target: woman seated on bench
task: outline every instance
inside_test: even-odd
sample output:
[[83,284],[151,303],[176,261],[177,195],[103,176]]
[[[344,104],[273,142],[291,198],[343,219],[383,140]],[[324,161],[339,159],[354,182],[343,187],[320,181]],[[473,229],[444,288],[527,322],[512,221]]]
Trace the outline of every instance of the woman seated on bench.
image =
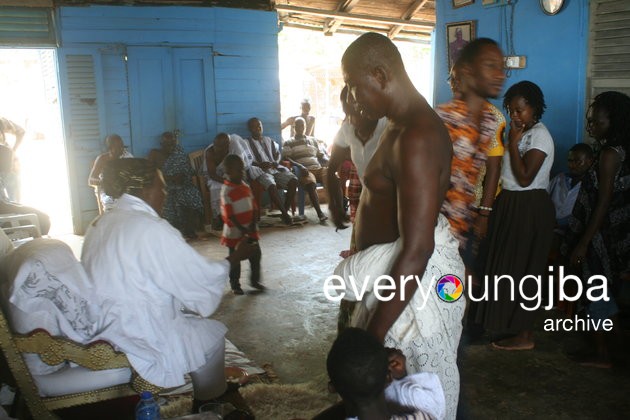
[[207,319],[218,307],[226,285],[231,265],[250,256],[254,247],[242,242],[225,261],[208,261],[187,244],[181,234],[160,216],[165,198],[165,185],[162,173],[147,159],[130,158],[112,161],[105,167],[102,183],[106,193],[118,200],[115,208],[94,220],[86,233],[82,256],[82,262],[93,285],[94,299],[102,311],[104,330],[99,336],[113,343],[123,351],[136,371],[147,381],[162,388],[184,385],[184,374],[191,372],[195,400],[207,400],[222,394],[226,388],[224,373],[224,337],[227,327],[215,320]]

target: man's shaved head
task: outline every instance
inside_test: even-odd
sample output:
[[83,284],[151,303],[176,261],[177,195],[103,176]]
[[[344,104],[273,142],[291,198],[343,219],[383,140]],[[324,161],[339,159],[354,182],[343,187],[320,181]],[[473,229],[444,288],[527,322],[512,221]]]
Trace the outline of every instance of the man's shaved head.
[[395,74],[399,74],[404,68],[401,56],[397,48],[390,39],[383,35],[374,32],[370,32],[362,35],[353,42],[346,50],[342,58],[342,65],[346,71],[351,70],[362,69],[367,72],[380,65],[388,69]]

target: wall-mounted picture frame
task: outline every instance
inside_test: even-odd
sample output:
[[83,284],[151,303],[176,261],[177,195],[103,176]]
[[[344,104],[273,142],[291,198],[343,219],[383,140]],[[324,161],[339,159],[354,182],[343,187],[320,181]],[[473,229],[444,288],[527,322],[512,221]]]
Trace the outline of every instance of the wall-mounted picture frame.
[[462,50],[469,42],[475,39],[475,21],[469,21],[455,22],[446,24],[447,50],[447,61],[449,72]]
[[474,3],[474,0],[452,0],[453,8],[457,8],[469,5]]

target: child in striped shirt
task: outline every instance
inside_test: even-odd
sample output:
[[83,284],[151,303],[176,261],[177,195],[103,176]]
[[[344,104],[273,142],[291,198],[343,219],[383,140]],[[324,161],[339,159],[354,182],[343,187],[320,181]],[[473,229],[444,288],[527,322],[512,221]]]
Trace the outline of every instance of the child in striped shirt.
[[[229,247],[229,256],[233,253],[238,243],[246,236],[251,243],[257,243],[259,236],[258,228],[256,223],[257,217],[257,210],[254,198],[250,188],[243,180],[244,174],[244,162],[238,155],[230,154],[223,161],[226,179],[221,190],[221,209],[224,225],[221,240],[221,244]],[[249,258],[251,274],[250,285],[259,290],[263,290],[264,286],[260,283],[260,270],[261,252],[259,246],[257,251]],[[230,271],[230,284],[234,295],[243,295],[244,293],[240,285],[240,263],[233,265]]]

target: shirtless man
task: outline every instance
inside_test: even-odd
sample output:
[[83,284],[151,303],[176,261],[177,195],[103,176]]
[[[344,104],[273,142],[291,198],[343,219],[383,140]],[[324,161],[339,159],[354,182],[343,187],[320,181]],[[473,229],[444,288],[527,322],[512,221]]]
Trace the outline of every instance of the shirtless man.
[[114,203],[114,200],[103,192],[101,188],[101,176],[106,163],[115,159],[133,157],[125,148],[122,138],[116,134],[111,134],[106,137],[105,142],[107,148],[107,152],[100,154],[95,160],[91,171],[89,175],[88,184],[95,188],[95,192],[97,196],[97,200],[99,205],[99,212],[101,215],[104,211],[109,210]]
[[[450,235],[448,222],[439,212],[449,186],[452,144],[445,126],[423,97],[416,91],[405,70],[398,50],[386,36],[369,32],[355,40],[344,53],[342,60],[344,80],[361,114],[374,120],[386,116],[389,120],[376,151],[364,173],[364,188],[355,220],[355,238],[358,252],[340,263],[335,272],[346,281],[352,273],[355,279],[366,279],[388,274],[396,285],[389,300],[363,298],[359,309],[370,313],[363,317],[355,310],[355,319],[369,319],[364,326],[380,341],[391,347],[402,349],[408,356],[407,364],[409,372],[432,371],[439,375],[446,397],[448,419],[455,419],[459,387],[459,377],[456,365],[456,353],[460,335],[464,300],[447,303],[439,300],[435,288],[435,281],[446,274],[464,275],[464,268],[458,253],[458,242]],[[416,281],[404,281],[400,278],[417,275]]]

